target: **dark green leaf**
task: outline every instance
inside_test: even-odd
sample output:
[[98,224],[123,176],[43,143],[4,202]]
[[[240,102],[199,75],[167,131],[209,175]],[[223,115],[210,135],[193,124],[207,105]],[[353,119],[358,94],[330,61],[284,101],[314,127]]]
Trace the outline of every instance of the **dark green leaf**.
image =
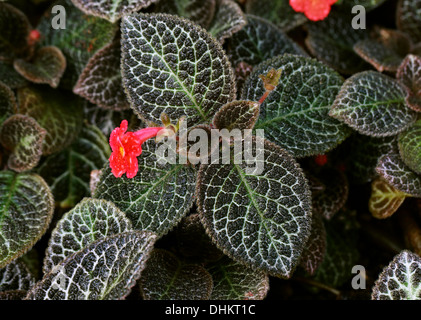
[[15,259],[21,256],[33,246],[41,237],[45,232],[51,220],[54,210],[54,201],[49,187],[41,177],[32,173],[26,173],[16,174],[10,171],[0,171],[0,268],[2,268]]
[[282,71],[279,83],[262,104],[260,108],[260,117],[254,129],[263,129],[266,138],[278,144],[297,157],[302,157],[324,153],[340,144],[350,133],[349,129],[338,121],[329,117],[328,113],[335,98],[343,82],[342,77],[334,71],[316,60],[305,57],[286,54],[266,61],[256,66],[253,72],[247,80],[242,93],[242,100],[258,101],[265,91],[259,75],[266,74],[272,68]]
[[398,80],[405,88],[407,93],[406,100],[408,106],[415,111],[421,112],[421,57],[411,54],[407,56],[399,67],[396,76]]
[[0,292],[0,300],[24,300],[25,296],[27,295],[27,291],[23,290],[7,290],[9,291]]
[[6,85],[2,82],[0,80],[0,128],[4,121],[12,115],[17,112],[17,105],[15,96],[12,90]]
[[375,71],[366,71],[356,74],[346,80],[337,96],[329,115],[344,122],[357,131],[362,134],[378,137],[390,136],[395,135],[404,130],[414,122],[416,118],[416,113],[407,107],[405,101],[405,91],[401,85],[394,79]]
[[24,263],[18,259],[13,261],[0,270],[0,292],[4,291],[13,290],[27,290],[31,288],[35,284],[35,280]]
[[402,159],[409,168],[419,174],[421,174],[421,119],[405,131],[399,134],[398,140],[399,152],[402,158]]
[[221,129],[225,128],[230,131],[233,129],[240,129],[240,130],[253,128],[258,118],[260,105],[256,102],[248,101],[243,101],[234,101],[223,106],[215,115],[213,119],[213,124],[216,128]]
[[409,35],[414,43],[421,42],[421,3],[417,0],[400,0],[398,5],[397,12],[397,24],[398,28]]
[[0,74],[1,76],[0,81],[11,88],[12,89],[24,87],[27,83],[27,80],[22,77],[14,68],[12,63],[8,63],[0,61]]
[[122,27],[122,46],[123,56],[122,60],[123,82],[133,109],[140,116],[158,123],[163,111],[172,119],[177,119],[183,116],[187,116],[188,125],[209,121],[217,110],[235,97],[235,87],[233,73],[229,62],[221,46],[204,30],[187,20],[177,17],[163,14],[149,15],[138,14],[123,18]]

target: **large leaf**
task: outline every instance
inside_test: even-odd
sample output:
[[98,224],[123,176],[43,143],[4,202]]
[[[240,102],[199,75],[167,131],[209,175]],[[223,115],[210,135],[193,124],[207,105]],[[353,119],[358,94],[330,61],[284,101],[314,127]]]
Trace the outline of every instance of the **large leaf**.
[[290,154],[276,145],[265,140],[262,149],[256,146],[256,138],[250,149],[251,154],[262,153],[264,157],[264,168],[260,175],[252,172],[251,164],[244,160],[237,164],[233,161],[239,156],[231,148],[230,163],[226,164],[213,163],[208,165],[202,164],[198,173],[197,190],[198,207],[206,230],[218,247],[233,259],[254,268],[258,268],[277,276],[286,278],[290,277],[296,266],[306,241],[310,233],[311,215],[311,201],[308,185],[301,169]]
[[421,3],[417,0],[400,0],[398,5],[397,12],[397,25],[399,29],[409,34],[412,39],[414,43],[421,42]]
[[209,33],[217,39],[220,43],[224,43],[226,38],[228,38],[243,28],[247,23],[246,17],[238,3],[233,0],[217,0],[217,8],[214,17],[213,21],[208,29]]
[[147,7],[153,3],[157,1],[157,0],[93,0],[72,0],[73,4],[81,10],[87,14],[99,17],[106,19],[112,23],[116,22],[123,16],[140,10]]
[[254,129],[263,129],[266,138],[278,144],[297,157],[303,157],[313,155],[322,154],[335,147],[349,135],[350,130],[338,121],[328,116],[330,108],[343,82],[342,77],[334,71],[316,60],[305,57],[286,54],[266,61],[258,65],[247,80],[242,93],[242,99],[246,100],[257,101],[262,97],[265,91],[260,75],[265,74],[272,68],[282,70],[281,76],[276,89],[272,91],[260,107],[260,117]]
[[115,41],[99,50],[89,61],[79,78],[73,90],[73,92],[87,99],[92,103],[107,109],[120,110],[129,108],[129,104],[126,97],[122,84],[122,80],[120,66],[120,41]]
[[65,91],[38,87],[26,87],[18,90],[19,113],[27,115],[33,118],[38,122],[40,126],[46,130],[46,134],[42,149],[43,155],[46,155],[60,151],[72,143],[81,129],[83,118],[83,100],[72,94]]
[[66,59],[65,57],[59,48],[52,46],[46,46],[36,51],[34,57],[29,61],[18,59],[14,61],[15,70],[25,78],[30,81],[36,83],[46,83],[55,88],[57,87],[64,72],[66,67]]
[[132,227],[131,223],[121,211],[110,201],[86,198],[62,217],[53,231],[50,238],[44,261],[43,272],[47,273],[69,256],[99,239],[116,234],[131,231]]
[[0,30],[2,30],[0,38],[0,60],[7,59],[12,60],[16,57],[22,57],[27,54],[28,46],[27,39],[31,26],[26,16],[19,10],[10,4],[4,3],[0,3]]
[[146,231],[133,231],[121,233],[97,240],[86,247],[70,256],[58,265],[30,290],[26,298],[28,300],[110,300],[123,299],[128,295],[135,284],[145,266],[145,263],[149,256],[156,238],[153,233]]
[[93,197],[109,200],[116,204],[127,216],[132,221],[134,229],[143,230],[149,230],[154,232],[159,236],[164,235],[176,225],[187,213],[193,204],[196,176],[194,168],[178,163],[172,164],[169,163],[163,164],[158,163],[158,159],[155,151],[158,146],[151,140],[144,144],[142,154],[138,158],[138,164],[139,170],[137,174],[134,178],[130,179],[125,176],[117,178],[113,175],[108,164],[102,171],[101,177]]
[[421,176],[412,171],[409,167],[406,166],[399,154],[392,153],[383,156],[379,159],[378,164],[376,170],[388,183],[398,190],[415,197],[421,197]]
[[399,67],[396,76],[398,80],[405,88],[407,93],[406,100],[407,103],[410,108],[416,111],[421,112],[421,57],[411,54],[407,56]]
[[42,154],[42,146],[46,132],[33,118],[23,115],[17,114],[7,119],[0,128],[0,143],[7,149],[11,151],[8,161],[8,167],[15,171],[20,172],[32,169],[38,164]]
[[405,101],[406,94],[404,89],[395,79],[374,71],[366,71],[356,74],[346,80],[337,96],[329,115],[344,122],[357,131],[362,134],[379,137],[395,135],[404,130],[414,122],[416,118],[416,113],[407,107]]
[[421,258],[417,255],[407,250],[405,250],[394,257],[393,261],[387,266],[384,269],[377,280],[372,290],[372,300],[421,300]]
[[402,158],[402,159],[409,168],[419,174],[421,174],[421,119],[405,131],[399,134],[398,140],[399,152]]
[[212,276],[214,286],[212,292],[210,299],[213,300],[263,300],[267,295],[269,288],[269,280],[268,276],[265,272],[258,270],[254,270],[230,259],[226,257],[225,258],[206,267]]
[[14,93],[7,85],[0,81],[0,127],[4,121],[13,114],[17,112],[17,106],[16,99]]
[[103,19],[84,14],[72,4],[70,0],[58,0],[51,5],[60,5],[64,7],[65,11],[65,29],[54,29],[52,26],[52,20],[57,15],[53,13],[50,7],[41,19],[37,28],[42,35],[42,45],[56,46],[61,50],[66,58],[67,63],[67,67],[60,84],[67,89],[72,89],[79,76],[90,58],[100,49],[112,41],[118,29],[118,24],[113,24]]
[[122,27],[122,62],[123,82],[133,109],[139,115],[155,122],[159,122],[161,113],[164,112],[173,120],[185,115],[189,125],[209,121],[217,110],[226,103],[234,99],[235,95],[235,88],[234,79],[230,64],[221,46],[204,30],[187,20],[173,16],[163,14],[149,15],[139,14],[123,18]]
[[249,14],[247,17],[247,24],[239,31],[227,40],[227,45],[229,57],[233,67],[236,67],[239,63],[244,62],[253,66],[258,64],[272,57],[286,53],[301,55],[306,55],[303,49],[295,43],[279,28],[267,20]]
[[248,0],[245,5],[245,10],[247,14],[251,14],[259,16],[268,20],[277,25],[286,32],[304,23],[307,19],[303,14],[295,12],[291,7],[288,0]]
[[13,260],[22,255],[27,251],[39,240],[46,230],[51,220],[54,210],[54,201],[49,187],[41,177],[32,173],[26,173],[16,174],[10,171],[0,171],[0,268],[2,268]]
[[35,284],[35,280],[24,263],[18,259],[13,261],[0,270],[0,292],[4,291],[13,290],[27,290],[31,288]]
[[107,161],[110,154],[110,148],[107,139],[98,128],[92,125],[83,126],[81,133],[77,139],[73,144],[63,151],[49,156],[45,160],[39,168],[38,172],[46,181],[50,186],[55,197],[55,201],[60,203],[61,207],[71,207],[84,197],[90,195],[90,188],[89,184],[91,171],[102,168]]
[[170,252],[162,249],[155,249],[152,253],[141,276],[139,283],[141,289],[142,295],[145,300],[208,300],[212,290],[213,284],[211,275],[200,265],[189,264],[185,264]]

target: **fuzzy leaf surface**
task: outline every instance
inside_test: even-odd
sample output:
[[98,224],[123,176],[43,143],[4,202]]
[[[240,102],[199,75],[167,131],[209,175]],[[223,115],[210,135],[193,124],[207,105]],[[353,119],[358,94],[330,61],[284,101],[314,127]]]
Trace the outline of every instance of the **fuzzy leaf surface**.
[[400,0],[398,5],[397,12],[397,24],[398,28],[409,35],[414,43],[417,43],[421,41],[421,3],[416,0]]
[[258,119],[260,106],[258,103],[250,101],[244,101],[238,100],[227,104],[222,107],[215,115],[213,119],[213,124],[216,128],[221,129],[225,128],[230,131],[233,129],[238,129],[242,130],[247,129],[252,129]]
[[399,134],[398,138],[398,142],[399,152],[404,162],[410,169],[419,174],[421,174],[421,120],[418,120],[415,124],[403,132]]
[[13,261],[0,270],[0,292],[4,291],[13,290],[27,290],[31,288],[35,284],[35,280],[24,263],[18,259]]
[[0,127],[4,121],[12,115],[17,112],[17,105],[15,96],[13,91],[7,85],[0,81]]
[[412,109],[416,111],[421,112],[421,57],[411,54],[407,56],[399,67],[396,76],[398,80],[405,88],[407,93],[406,100],[408,106]]

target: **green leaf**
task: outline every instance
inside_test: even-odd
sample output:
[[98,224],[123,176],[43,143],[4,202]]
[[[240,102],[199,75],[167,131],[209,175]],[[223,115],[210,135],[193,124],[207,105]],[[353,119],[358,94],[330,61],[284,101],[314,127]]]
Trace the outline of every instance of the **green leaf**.
[[4,121],[12,115],[17,112],[17,106],[16,99],[14,93],[7,85],[0,81],[0,128]]
[[305,57],[286,54],[266,61],[258,65],[247,80],[242,93],[242,99],[246,100],[257,101],[262,97],[265,92],[262,81],[258,75],[265,74],[272,68],[282,71],[279,83],[262,104],[260,108],[260,117],[254,129],[263,129],[266,138],[278,144],[297,157],[302,157],[324,153],[340,144],[349,134],[350,130],[340,122],[328,116],[330,108],[343,82],[342,77],[334,71],[316,60]]
[[396,76],[398,80],[405,88],[407,93],[406,100],[408,106],[415,111],[421,112],[421,57],[411,54],[406,56],[402,63],[399,67]]
[[394,79],[375,71],[365,71],[356,74],[346,80],[341,89],[335,101],[329,114],[333,117],[342,121],[357,131],[362,134],[378,137],[390,136],[395,135],[410,126],[416,120],[416,113],[407,107],[405,101],[405,91],[401,85]]
[[369,209],[374,218],[383,219],[388,218],[393,215],[403,202],[408,195],[396,189],[381,178],[378,178],[372,182],[372,187],[371,195],[369,201]]
[[29,61],[18,59],[14,61],[14,67],[16,71],[29,81],[36,83],[46,83],[55,88],[57,87],[64,72],[66,67],[66,59],[65,57],[59,48],[52,46],[47,46],[37,50],[33,58]]
[[230,131],[233,129],[238,129],[242,130],[247,129],[252,129],[254,126],[258,118],[260,105],[256,102],[248,101],[240,101],[234,101],[223,106],[215,115],[213,119],[213,124],[216,128],[221,129],[225,128]]
[[62,150],[71,144],[81,130],[83,118],[83,100],[72,94],[62,90],[55,90],[50,88],[32,87],[26,87],[18,90],[19,113],[24,114],[35,119],[39,125],[47,131],[42,149],[43,155],[51,154]]
[[248,0],[245,5],[245,10],[247,14],[252,14],[263,18],[275,24],[279,27],[286,32],[302,24],[307,21],[306,17],[303,14],[295,12],[289,4],[289,0]]
[[399,134],[398,140],[399,152],[402,158],[402,159],[409,168],[419,174],[421,174],[421,119],[405,131]]
[[206,233],[204,228],[200,220],[200,216],[196,213],[183,218],[177,227],[176,232],[178,251],[185,257],[201,263],[206,262],[218,261],[224,254],[214,245],[209,237]]
[[10,171],[0,171],[0,268],[2,268],[15,259],[21,256],[33,246],[41,237],[45,232],[51,220],[54,210],[54,201],[49,187],[41,177],[33,173],[25,173],[17,174]]
[[286,53],[301,55],[306,55],[303,49],[295,43],[279,28],[267,20],[250,14],[246,16],[247,20],[247,24],[239,31],[227,40],[227,48],[229,57],[231,62],[234,67],[237,67],[239,63],[244,62],[253,66],[258,64],[272,57]]
[[234,78],[230,64],[221,46],[203,29],[189,21],[178,17],[163,14],[149,15],[139,14],[123,18],[122,27],[122,61],[123,83],[127,91],[129,100],[133,109],[139,116],[158,123],[162,112],[166,113],[171,119],[177,119],[183,116],[187,116],[188,126],[199,123],[208,122],[220,107],[234,99],[235,95],[235,89]]
[[209,28],[208,29],[209,33],[213,36],[222,44],[226,41],[225,40],[243,28],[247,23],[247,19],[240,6],[235,1],[231,0],[217,0],[217,8],[213,19]]
[[308,31],[308,35],[305,42],[311,53],[319,60],[325,63],[332,68],[344,74],[351,74],[365,70],[369,65],[356,54],[353,49],[354,44],[368,37],[368,32],[363,29],[356,29],[352,28],[351,20],[353,16],[347,10],[346,14],[339,14],[332,12],[327,18],[322,21],[316,22],[311,22],[307,24]]
[[53,13],[50,7],[41,19],[37,28],[43,37],[40,45],[47,46],[55,46],[60,48],[66,58],[67,63],[67,67],[60,83],[64,88],[71,90],[91,57],[100,49],[111,42],[115,35],[118,29],[118,24],[113,24],[103,19],[84,14],[72,4],[70,0],[59,0],[51,5],[60,5],[65,8],[66,16],[66,24],[65,29],[54,29],[51,24],[53,18],[57,15]]
[[155,249],[148,260],[139,282],[143,298],[146,300],[208,300],[212,290],[213,284],[211,275],[200,265],[184,264],[175,255],[168,251],[161,249]]
[[268,275],[264,272],[247,267],[226,257],[225,258],[207,267],[212,277],[214,285],[210,299],[213,300],[263,300],[266,296],[269,289],[269,280]]
[[98,17],[106,19],[112,23],[116,22],[122,17],[131,13],[136,12],[151,5],[158,0],[136,0],[132,1],[120,0],[72,0],[73,4],[81,10],[88,15],[92,15]]
[[346,1],[342,1],[337,4],[340,4],[340,9],[345,8],[345,10],[348,10],[353,7],[357,5],[360,5],[364,7],[366,11],[370,11],[379,6],[387,0],[348,0]]
[[421,176],[413,172],[410,168],[406,166],[399,154],[392,154],[383,155],[379,160],[376,170],[380,176],[384,178],[388,183],[398,190],[415,197],[421,197]]
[[100,239],[68,257],[58,265],[31,289],[25,299],[30,300],[111,300],[124,299],[130,292],[144,268],[157,236],[147,231],[130,231]]
[[0,270],[0,292],[4,291],[13,290],[27,290],[31,288],[35,284],[35,280],[24,263],[18,259],[13,261]]
[[114,41],[114,42],[97,51],[95,55],[91,57],[86,67],[81,74],[73,90],[74,93],[80,95],[94,104],[106,109],[119,110],[127,109],[130,107],[123,87],[120,66],[120,41]]
[[131,223],[121,211],[111,202],[97,199],[85,198],[71,210],[64,215],[57,224],[51,235],[45,257],[43,269],[44,273],[49,272],[69,256],[89,245],[97,240],[116,234],[131,231],[132,227]]
[[158,1],[155,7],[154,12],[159,12],[166,13],[183,17],[188,19],[196,23],[204,28],[208,28],[214,16],[216,8],[216,4],[217,0],[167,0],[165,1]]
[[410,40],[406,34],[399,31],[387,29],[380,29],[374,38],[361,40],[354,45],[354,50],[359,56],[372,65],[380,72],[387,71],[392,72],[396,72],[403,59],[409,52],[412,45]]
[[407,250],[404,250],[394,257],[390,264],[384,268],[376,281],[372,291],[372,300],[421,300],[421,259],[418,255]]
[[419,1],[415,0],[400,0],[398,5],[397,12],[397,24],[398,28],[409,35],[414,43],[417,43],[421,41],[421,5]]
[[19,10],[10,4],[4,3],[0,3],[0,30],[2,30],[0,38],[0,60],[12,60],[16,57],[23,57],[30,52],[28,52],[28,45],[27,38],[30,32],[31,26],[26,16]]
[[[251,165],[244,160],[236,165],[238,154],[234,153],[232,147],[230,157],[231,163],[225,164],[202,164],[198,173],[197,192],[198,209],[207,233],[211,236],[213,242],[231,258],[250,267],[261,269],[273,275],[285,278],[289,278],[293,273],[310,232],[311,216],[311,203],[310,194],[307,182],[300,167],[289,153],[269,141],[264,141],[263,149],[256,146],[257,139],[253,139],[251,150],[252,154],[263,153],[264,161],[262,174],[255,174]],[[259,163],[255,163],[256,169]]]
[[0,80],[2,82],[6,85],[10,87],[12,89],[24,87],[26,84],[27,86],[27,80],[20,75],[14,68],[12,63],[8,63],[3,61],[0,61],[0,73],[2,76]]
[[159,236],[164,235],[176,225],[187,213],[193,204],[193,200],[195,188],[196,174],[194,169],[178,162],[174,164],[166,163],[161,165],[155,152],[157,147],[154,141],[150,140],[142,145],[142,154],[138,158],[138,166],[139,170],[136,176],[130,180],[125,175],[120,178],[116,178],[112,173],[108,163],[102,171],[100,181],[95,191],[94,197],[109,200],[116,204],[127,216],[132,222],[134,228],[140,230],[151,230]]
[[90,195],[90,188],[89,184],[91,171],[102,168],[107,161],[111,151],[106,138],[98,128],[92,125],[88,125],[83,127],[80,135],[74,143],[62,152],[51,155],[45,160],[39,168],[38,172],[46,181],[50,186],[55,197],[56,202],[59,202],[62,207],[71,207],[84,197]]
[[12,116],[5,121],[0,129],[0,143],[7,149],[11,151],[8,161],[8,167],[13,170],[19,172],[30,170],[38,164],[42,154],[42,147],[46,133],[46,132],[33,118],[23,115],[16,114]]

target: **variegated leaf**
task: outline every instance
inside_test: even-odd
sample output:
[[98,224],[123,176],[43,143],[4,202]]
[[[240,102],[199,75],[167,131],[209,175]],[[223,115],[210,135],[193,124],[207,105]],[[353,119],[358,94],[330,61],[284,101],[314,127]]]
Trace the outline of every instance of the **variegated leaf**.
[[369,209],[371,213],[375,218],[380,219],[388,218],[395,213],[397,209],[401,206],[405,199],[408,195],[396,189],[381,178],[378,178],[372,182],[371,189],[372,187],[371,194],[369,201]]
[[230,131],[234,129],[238,129],[242,130],[247,129],[252,129],[258,119],[260,106],[257,102],[248,101],[244,101],[238,100],[239,101],[234,101],[223,106],[215,115],[212,122],[215,127],[219,129],[223,129],[225,128]]
[[421,112],[421,58],[418,56],[410,54],[404,59],[402,63],[399,67],[396,76],[398,80],[405,88],[407,93],[406,100],[408,106],[412,109],[418,112]]
[[4,291],[13,290],[27,290],[31,288],[35,283],[35,279],[26,266],[21,260],[18,259],[13,261],[0,270],[0,292]]
[[398,28],[409,35],[412,39],[415,44],[421,41],[421,3],[417,0],[400,0],[397,9],[397,24]]
[[16,99],[14,93],[7,85],[0,81],[0,128],[4,121],[12,115],[17,112],[17,106]]
[[420,175],[421,175],[421,119],[409,128],[403,132],[399,134],[398,138],[398,142],[399,152],[405,164],[412,170]]

